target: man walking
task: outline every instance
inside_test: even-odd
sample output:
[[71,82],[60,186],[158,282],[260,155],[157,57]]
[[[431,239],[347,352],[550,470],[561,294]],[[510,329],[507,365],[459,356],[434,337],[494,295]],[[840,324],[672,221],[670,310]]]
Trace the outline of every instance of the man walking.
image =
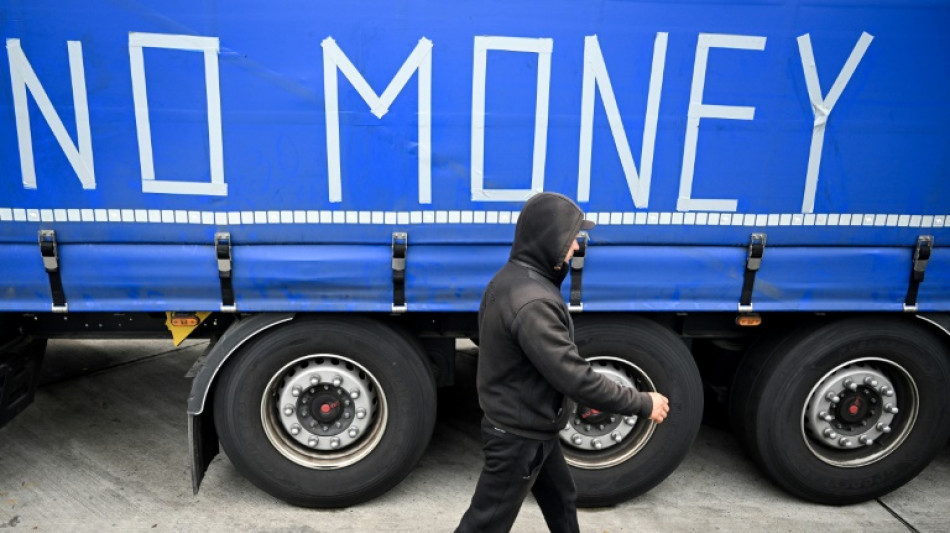
[[564,427],[569,414],[563,407],[565,396],[600,411],[646,417],[660,424],[669,411],[667,398],[658,393],[639,393],[599,374],[579,355],[573,340],[573,323],[559,289],[569,269],[568,262],[578,248],[576,238],[580,230],[590,230],[595,223],[584,220],[581,209],[569,198],[556,193],[539,193],[526,202],[519,217],[508,263],[492,278],[483,296],[479,312],[479,354],[477,376],[479,402],[484,415],[482,422],[485,461],[470,506],[456,531],[462,532],[509,531],[529,490],[534,494],[550,531],[578,531],[575,486],[558,441],[558,431]]

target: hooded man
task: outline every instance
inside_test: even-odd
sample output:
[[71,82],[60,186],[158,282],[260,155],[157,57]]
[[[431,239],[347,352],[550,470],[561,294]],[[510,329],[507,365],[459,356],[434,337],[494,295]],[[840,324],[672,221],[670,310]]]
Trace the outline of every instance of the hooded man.
[[604,412],[647,417],[659,424],[668,415],[668,398],[656,393],[643,393],[623,386],[596,372],[579,354],[573,339],[573,323],[559,288],[569,270],[568,262],[578,248],[578,232],[591,229],[595,223],[584,220],[582,210],[568,197],[553,193],[539,193],[525,203],[518,220],[509,261],[491,280],[483,296],[479,312],[479,353],[476,385],[483,414],[482,426],[485,460],[470,506],[456,531],[463,532],[510,531],[529,489],[535,496],[550,531],[578,531],[575,487],[557,437],[569,414],[564,408],[564,397]]

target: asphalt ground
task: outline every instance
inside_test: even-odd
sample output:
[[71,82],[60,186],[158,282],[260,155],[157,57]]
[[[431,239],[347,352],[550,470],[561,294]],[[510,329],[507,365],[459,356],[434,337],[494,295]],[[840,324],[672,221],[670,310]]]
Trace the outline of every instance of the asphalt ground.
[[[33,405],[0,432],[0,528],[12,531],[318,531],[322,532],[407,531],[451,531],[467,507],[481,464],[477,404],[474,391],[472,357],[463,351],[458,358],[459,384],[440,391],[439,420],[431,443],[415,471],[392,491],[368,503],[348,509],[327,511],[296,508],[263,493],[241,477],[223,453],[212,462],[198,495],[192,494],[188,455],[186,403],[191,381],[184,376],[205,347],[204,342],[190,342],[175,350],[169,341],[51,341],[44,366],[43,382]],[[892,532],[950,530],[950,444],[922,474],[900,489],[877,500],[846,507],[831,507],[802,502],[774,487],[741,452],[735,438],[725,430],[704,426],[685,461],[668,479],[644,496],[614,507],[579,511],[582,532],[653,531],[857,531]],[[536,504],[528,498],[513,531],[546,531]]]

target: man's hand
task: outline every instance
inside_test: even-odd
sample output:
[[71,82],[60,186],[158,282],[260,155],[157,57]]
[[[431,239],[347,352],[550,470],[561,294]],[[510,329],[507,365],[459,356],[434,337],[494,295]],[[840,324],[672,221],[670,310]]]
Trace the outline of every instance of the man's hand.
[[649,419],[657,423],[663,423],[669,412],[669,402],[666,396],[658,393],[649,392],[653,403],[653,409]]

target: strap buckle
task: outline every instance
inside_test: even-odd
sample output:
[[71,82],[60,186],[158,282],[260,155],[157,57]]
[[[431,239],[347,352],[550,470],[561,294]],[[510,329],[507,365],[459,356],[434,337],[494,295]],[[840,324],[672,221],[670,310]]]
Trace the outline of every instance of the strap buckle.
[[759,270],[763,258],[766,241],[766,234],[762,233],[753,233],[750,238],[750,242],[748,249],[746,269],[753,271]]
[[752,303],[752,296],[756,274],[761,267],[764,251],[766,244],[766,233],[754,233],[750,235],[742,290],[737,309],[740,314],[748,314],[754,311]]
[[51,310],[55,313],[64,313],[68,312],[68,305],[66,301],[60,273],[60,269],[58,253],[58,247],[54,230],[40,230],[38,236],[38,242],[43,262],[44,268],[49,278],[52,300]]
[[58,272],[59,268],[58,255],[58,249],[54,230],[40,230],[38,240],[41,254],[46,272],[51,273]]
[[403,313],[407,312],[408,308],[405,295],[405,276],[408,245],[408,234],[405,232],[395,232],[392,234],[391,255],[391,266],[393,274],[393,298],[391,310],[392,313]]
[[577,241],[579,248],[574,254],[570,262],[571,285],[569,302],[568,307],[569,312],[583,312],[582,291],[582,273],[585,263],[586,251],[588,246],[589,236],[587,232],[581,231],[578,236]]
[[928,265],[932,253],[934,240],[932,235],[924,235],[918,237],[912,261],[912,267],[908,289],[903,306],[904,312],[917,312],[918,308],[918,293],[920,283],[924,281],[925,275],[925,271]]
[[227,313],[236,313],[237,309],[232,282],[232,264],[231,237],[229,232],[216,232],[214,238],[215,250],[219,277],[221,285],[222,300],[220,310]]

